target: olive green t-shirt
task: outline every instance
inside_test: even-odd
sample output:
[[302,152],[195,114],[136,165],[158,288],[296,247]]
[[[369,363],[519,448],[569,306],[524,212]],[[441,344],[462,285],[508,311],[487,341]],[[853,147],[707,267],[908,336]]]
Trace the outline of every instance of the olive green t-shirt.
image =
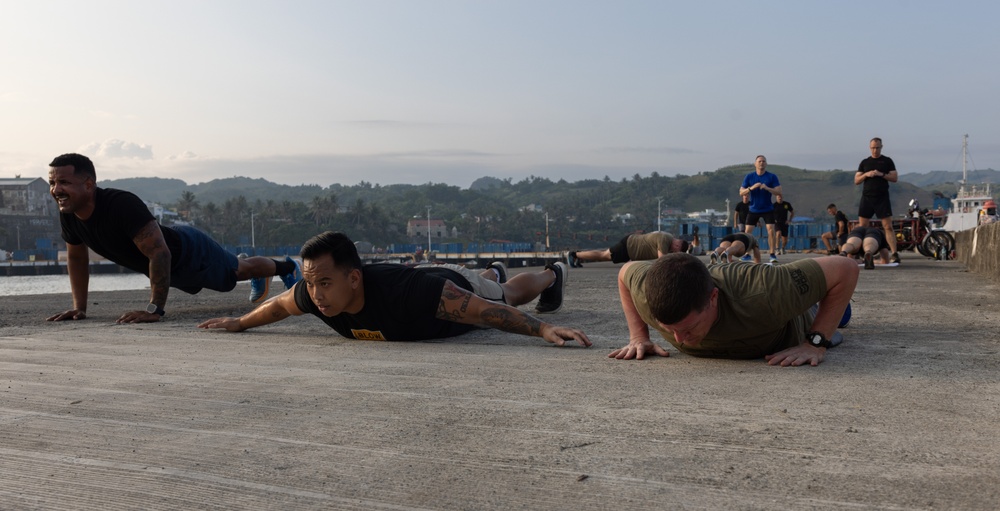
[[630,260],[634,261],[649,260],[653,260],[658,258],[660,253],[664,254],[669,253],[674,238],[671,234],[659,231],[649,233],[630,235],[627,240],[627,250]]
[[827,288],[822,269],[815,261],[807,259],[779,266],[764,265],[742,262],[711,266],[709,271],[719,291],[718,304],[718,317],[706,336],[698,346],[680,345],[652,316],[647,302],[645,285],[646,275],[653,261],[631,262],[623,277],[640,317],[682,353],[702,357],[729,358],[759,358],[801,343],[812,323],[813,314],[810,308],[826,295]]

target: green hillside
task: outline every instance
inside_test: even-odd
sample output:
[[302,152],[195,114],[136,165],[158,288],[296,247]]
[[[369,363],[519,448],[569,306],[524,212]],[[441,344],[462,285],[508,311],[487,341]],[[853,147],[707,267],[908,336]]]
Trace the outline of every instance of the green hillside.
[[[624,232],[655,229],[657,198],[662,198],[663,208],[694,212],[710,208],[724,213],[727,199],[734,208],[743,177],[754,169],[750,163],[730,166],[690,176],[635,175],[630,179],[610,180],[553,181],[536,175],[514,183],[511,179],[480,178],[467,189],[442,184],[404,185],[380,185],[363,182],[352,186],[335,185],[325,188],[315,185],[290,186],[244,177],[219,179],[191,186],[175,179],[137,178],[101,182],[100,186],[130,190],[143,198],[171,207],[224,242],[234,243],[251,232],[250,217],[253,211],[255,237],[262,243],[295,244],[320,230],[333,229],[349,232],[353,237],[383,244],[413,242],[404,235],[408,218],[424,218],[430,205],[432,218],[441,219],[458,234],[454,241],[486,241],[493,239],[536,241],[546,226],[561,240],[617,239]],[[827,221],[826,206],[832,202],[854,217],[861,188],[853,184],[854,170],[815,171],[771,164],[767,169],[780,177],[786,201],[793,203],[796,215]],[[932,191],[901,181],[892,185],[893,212],[905,214],[909,200],[916,198],[924,205],[932,204]]]

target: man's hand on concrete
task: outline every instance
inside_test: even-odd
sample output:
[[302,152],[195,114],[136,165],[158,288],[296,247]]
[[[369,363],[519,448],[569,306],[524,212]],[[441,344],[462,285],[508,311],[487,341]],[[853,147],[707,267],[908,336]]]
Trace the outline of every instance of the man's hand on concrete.
[[72,309],[58,314],[56,314],[46,319],[49,321],[78,320],[86,319],[86,312],[78,309]]
[[821,348],[806,344],[802,344],[770,355],[766,355],[765,358],[769,365],[792,366],[799,366],[807,363],[812,366],[816,366],[823,361],[826,352],[826,348]]
[[669,353],[665,349],[654,343],[647,338],[640,338],[636,339],[630,339],[629,344],[625,347],[616,350],[610,353],[607,357],[622,360],[627,360],[634,359],[639,360],[644,358],[647,353],[654,354],[665,357],[669,357]]
[[128,323],[144,323],[159,322],[161,318],[160,314],[143,311],[128,311],[115,321],[119,324]]

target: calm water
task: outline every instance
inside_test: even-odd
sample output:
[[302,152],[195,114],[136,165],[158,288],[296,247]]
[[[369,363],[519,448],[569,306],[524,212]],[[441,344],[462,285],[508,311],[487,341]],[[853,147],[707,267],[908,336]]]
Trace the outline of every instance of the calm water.
[[[71,290],[68,275],[44,275],[42,276],[0,276],[0,296],[17,296],[31,294],[69,294]],[[141,274],[99,274],[90,276],[89,291],[108,291],[149,289],[149,278]]]

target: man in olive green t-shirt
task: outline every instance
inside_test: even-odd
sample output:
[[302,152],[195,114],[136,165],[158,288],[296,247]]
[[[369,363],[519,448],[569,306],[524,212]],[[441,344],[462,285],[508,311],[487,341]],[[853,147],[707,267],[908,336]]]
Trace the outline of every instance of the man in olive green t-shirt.
[[[654,262],[645,261],[628,263],[619,272],[618,287],[630,335],[629,345],[611,353],[609,357],[620,359],[642,359],[648,352],[668,357],[668,351],[650,341],[649,326],[653,327],[679,351],[693,356],[742,359],[763,357],[772,365],[817,365],[822,361],[856,287],[859,272],[856,262],[844,257],[826,257],[802,260],[780,266],[759,265],[739,262],[706,268],[700,260],[688,254],[670,254]],[[819,307],[814,317],[810,309],[817,303]]]
[[630,261],[651,260],[668,253],[687,252],[690,246],[688,241],[676,238],[672,234],[660,231],[656,231],[645,234],[632,234],[624,237],[613,246],[607,249],[569,252],[569,261],[571,266],[580,267],[582,262],[589,262],[610,261],[617,264]]

